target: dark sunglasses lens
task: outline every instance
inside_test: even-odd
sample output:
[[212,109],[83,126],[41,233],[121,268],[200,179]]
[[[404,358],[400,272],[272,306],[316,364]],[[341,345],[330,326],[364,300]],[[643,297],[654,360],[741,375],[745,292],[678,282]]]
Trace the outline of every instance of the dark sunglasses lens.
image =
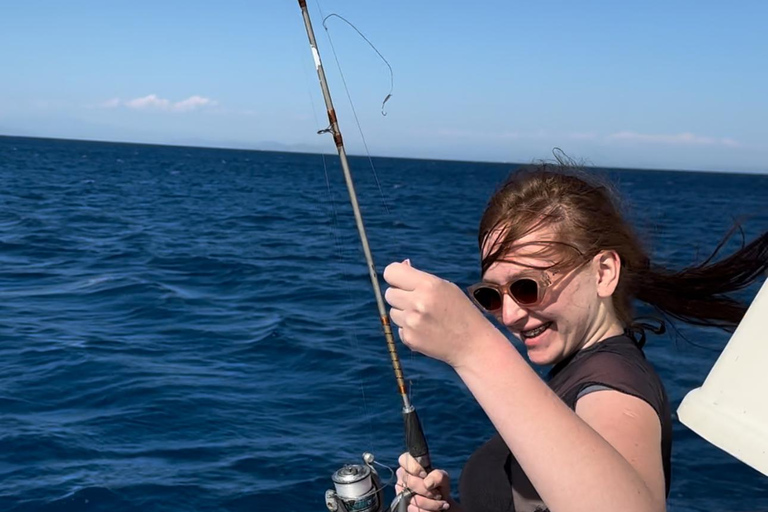
[[532,279],[524,278],[516,281],[510,285],[510,291],[517,302],[523,305],[528,305],[536,303],[538,300],[538,283]]
[[502,298],[500,294],[496,289],[488,287],[483,287],[475,290],[473,293],[475,300],[484,308],[489,311],[496,311],[502,307]]

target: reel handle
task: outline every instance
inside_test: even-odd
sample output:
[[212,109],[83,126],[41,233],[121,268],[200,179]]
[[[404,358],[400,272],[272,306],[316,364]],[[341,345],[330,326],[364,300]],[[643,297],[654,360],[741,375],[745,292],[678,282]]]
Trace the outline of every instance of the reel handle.
[[396,496],[392,502],[389,509],[385,512],[407,512],[409,505],[414,494],[410,489],[406,489],[401,493]]

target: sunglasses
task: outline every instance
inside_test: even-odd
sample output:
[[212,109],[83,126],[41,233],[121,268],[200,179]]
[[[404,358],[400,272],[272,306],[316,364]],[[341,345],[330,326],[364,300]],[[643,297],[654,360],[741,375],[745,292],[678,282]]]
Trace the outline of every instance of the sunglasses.
[[552,282],[548,274],[543,271],[522,274],[512,281],[502,285],[484,282],[473,285],[468,288],[469,295],[478,306],[489,313],[494,314],[501,310],[503,303],[503,295],[508,294],[519,306],[530,307],[538,305],[543,299],[546,291]]

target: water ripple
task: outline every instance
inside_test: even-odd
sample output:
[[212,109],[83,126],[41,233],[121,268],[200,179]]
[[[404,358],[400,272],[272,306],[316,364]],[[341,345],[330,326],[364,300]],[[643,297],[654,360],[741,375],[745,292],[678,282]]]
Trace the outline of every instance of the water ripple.
[[[18,512],[101,511],[202,511],[305,510],[320,508],[332,471],[370,449],[382,462],[395,463],[403,443],[395,385],[343,181],[334,158],[326,158],[331,194],[327,189],[322,156],[312,155],[0,138],[0,263],[0,480],[0,510]],[[485,201],[510,169],[507,165],[375,159],[386,206],[370,172],[355,177],[378,268],[409,256],[415,265],[466,286],[478,278],[476,229]],[[676,268],[703,259],[736,217],[750,214],[748,237],[768,228],[768,176],[628,171],[611,172],[629,198],[629,211],[660,260]],[[487,418],[448,367],[401,349],[402,363],[429,436],[434,458],[454,475],[491,430]],[[768,508],[768,490],[755,474],[676,423],[675,472],[669,509],[674,512],[725,509],[756,510]],[[704,349],[666,337],[650,341],[648,353],[665,380],[675,404],[703,379],[726,339],[722,332],[685,327],[680,331]],[[355,169],[368,160],[352,158]]]

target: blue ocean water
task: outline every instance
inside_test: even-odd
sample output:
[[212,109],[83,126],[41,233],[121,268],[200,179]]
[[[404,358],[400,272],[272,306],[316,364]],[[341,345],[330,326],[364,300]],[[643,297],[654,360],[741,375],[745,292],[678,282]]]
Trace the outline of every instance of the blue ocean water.
[[[332,471],[371,450],[382,463],[394,465],[403,448],[400,405],[337,159],[313,155],[0,137],[0,502],[0,511],[322,511]],[[414,265],[464,285],[477,281],[476,227],[485,201],[508,172],[510,165],[375,158],[377,180],[365,158],[351,159],[377,267],[409,257]],[[606,169],[626,196],[628,210],[659,261],[678,268],[704,259],[735,220],[745,217],[747,238],[768,229],[768,176]],[[464,460],[492,431],[490,424],[450,368],[401,349],[404,369],[428,436],[434,462],[458,478]],[[676,423],[670,511],[768,510],[768,480]],[[717,330],[680,326],[680,333],[651,338],[646,352],[664,379],[675,409],[686,392],[701,383],[729,337]]]

